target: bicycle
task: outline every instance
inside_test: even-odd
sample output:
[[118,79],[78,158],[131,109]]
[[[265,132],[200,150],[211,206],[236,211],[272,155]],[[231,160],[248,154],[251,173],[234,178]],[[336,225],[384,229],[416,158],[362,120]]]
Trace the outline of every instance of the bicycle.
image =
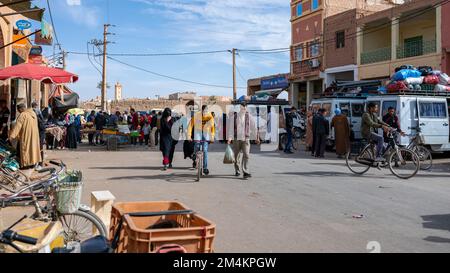
[[400,148],[396,140],[399,133],[395,129],[391,129],[388,133],[388,145],[383,153],[383,157],[388,160],[380,162],[375,161],[376,155],[376,142],[371,141],[360,151],[356,153],[357,155],[352,154],[351,149],[346,156],[346,165],[354,174],[361,175],[365,174],[369,169],[373,167],[380,170],[384,167],[389,167],[392,174],[401,179],[408,179],[414,177],[420,169],[420,160],[418,155],[410,149],[401,147]]
[[[6,248],[2,248],[2,245],[6,245],[11,247],[16,251],[20,253],[50,253],[49,250],[53,253],[98,253],[112,253],[112,250],[106,237],[100,236],[94,237],[82,242],[75,242],[65,243],[63,247],[50,249],[50,244],[57,242],[61,228],[57,225],[48,225],[49,232],[39,239],[28,236],[22,235],[12,229],[29,217],[25,216],[8,228],[0,233],[0,253],[10,253],[13,251]],[[15,242],[19,242],[24,244],[16,245]]]
[[408,135],[412,138],[407,148],[413,151],[419,156],[420,162],[421,170],[429,170],[431,169],[433,165],[433,161],[431,152],[424,146],[423,147],[424,140],[420,128],[417,129],[417,134],[415,135]]
[[94,229],[101,235],[107,237],[107,231],[105,226],[101,220],[94,213],[90,211],[89,207],[82,205],[75,211],[71,213],[62,213],[58,210],[57,203],[57,192],[60,187],[60,179],[66,174],[66,167],[63,162],[59,163],[51,161],[52,164],[61,166],[60,172],[56,172],[56,168],[43,170],[39,172],[51,172],[51,177],[44,181],[39,181],[31,184],[11,195],[4,195],[0,196],[0,208],[13,207],[34,207],[35,211],[32,217],[35,220],[47,222],[54,221],[61,221],[64,231],[64,238],[66,242],[76,241],[80,242],[95,236]]
[[199,182],[203,174],[204,168],[203,164],[204,152],[203,147],[205,146],[202,144],[208,141],[194,141],[194,143],[199,143],[200,148],[199,149],[194,155],[195,156],[194,161],[194,168],[195,168],[197,173],[196,182]]

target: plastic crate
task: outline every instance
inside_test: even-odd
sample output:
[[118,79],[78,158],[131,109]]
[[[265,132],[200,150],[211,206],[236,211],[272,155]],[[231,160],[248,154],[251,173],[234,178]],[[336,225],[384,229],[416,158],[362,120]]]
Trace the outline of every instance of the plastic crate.
[[[175,211],[188,210],[186,206],[178,202],[165,201],[161,202],[144,202],[118,203],[113,206],[111,215],[110,239],[112,242],[122,220],[122,226],[117,246],[115,253],[155,253],[162,245],[176,244],[185,248],[188,253],[209,253],[213,252],[213,243],[215,235],[215,224],[196,214],[184,215],[151,216],[141,217],[135,217],[128,215],[129,213],[148,212]],[[168,229],[146,229],[150,226],[158,222],[163,219],[176,221],[181,227]]]
[[117,151],[118,149],[118,138],[114,137],[111,137],[107,139],[107,150],[110,151]]

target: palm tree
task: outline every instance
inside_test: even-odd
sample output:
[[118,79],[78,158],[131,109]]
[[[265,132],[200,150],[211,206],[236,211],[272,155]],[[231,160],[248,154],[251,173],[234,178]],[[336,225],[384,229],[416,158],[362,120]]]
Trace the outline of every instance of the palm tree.
[[[103,83],[104,82],[100,81],[97,86],[97,88],[101,90],[102,89],[102,85]],[[106,89],[110,89],[110,86],[107,82],[106,85]]]

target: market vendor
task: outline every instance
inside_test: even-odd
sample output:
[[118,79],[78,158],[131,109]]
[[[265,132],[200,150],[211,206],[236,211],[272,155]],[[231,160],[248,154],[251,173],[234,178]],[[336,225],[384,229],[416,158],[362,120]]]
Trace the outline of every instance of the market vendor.
[[20,113],[18,117],[15,125],[12,129],[9,136],[11,140],[16,139],[18,140],[17,150],[18,156],[20,160],[20,165],[22,169],[31,168],[35,167],[41,160],[39,131],[38,126],[37,117],[33,109],[27,109],[24,104],[19,104],[17,107],[17,111]]

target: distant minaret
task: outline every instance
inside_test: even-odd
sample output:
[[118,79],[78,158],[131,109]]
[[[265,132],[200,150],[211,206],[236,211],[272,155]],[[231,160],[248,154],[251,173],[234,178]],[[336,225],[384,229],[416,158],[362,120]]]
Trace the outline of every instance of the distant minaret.
[[122,100],[122,86],[118,81],[115,86],[115,100],[118,101]]

